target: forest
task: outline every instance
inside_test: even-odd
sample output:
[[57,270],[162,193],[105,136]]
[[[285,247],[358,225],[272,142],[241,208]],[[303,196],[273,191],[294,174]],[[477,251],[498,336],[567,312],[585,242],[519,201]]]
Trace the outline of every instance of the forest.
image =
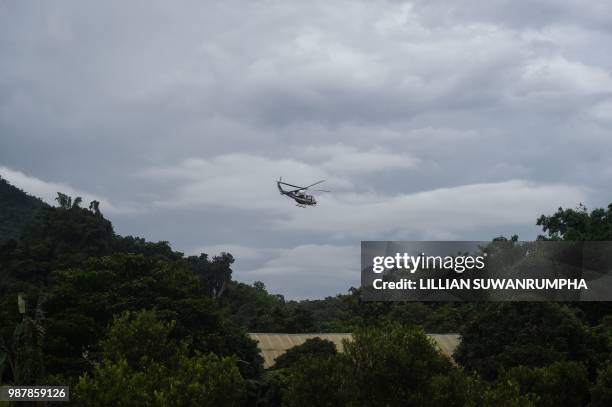
[[[168,241],[150,242],[143,238],[117,235],[99,202],[84,203],[81,198],[58,193],[56,206],[49,206],[0,179],[0,383],[22,385],[70,385],[70,404],[82,406],[530,406],[612,406],[612,307],[606,302],[561,303],[547,302],[386,303],[361,301],[359,288],[347,287],[347,292],[319,300],[292,301],[268,291],[263,283],[245,284],[232,279],[233,256],[229,253],[189,255],[173,250]],[[584,241],[612,239],[612,204],[591,211],[582,205],[535,218],[542,231],[539,239]],[[311,333],[316,332],[352,332],[353,338],[340,353],[330,341],[312,339],[282,355],[270,369],[265,369],[255,342],[248,337],[247,332]],[[425,333],[456,333],[463,338],[452,360],[442,355]],[[516,244],[518,236],[494,238]]]

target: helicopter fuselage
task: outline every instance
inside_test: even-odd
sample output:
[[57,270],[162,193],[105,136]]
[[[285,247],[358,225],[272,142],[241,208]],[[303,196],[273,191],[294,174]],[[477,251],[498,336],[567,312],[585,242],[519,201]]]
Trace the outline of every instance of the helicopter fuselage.
[[304,205],[316,205],[316,202],[317,203],[315,199],[312,195],[296,193],[288,193],[290,194],[286,194],[293,199],[298,203]]
[[300,206],[312,206],[317,204],[317,202],[313,195],[306,194],[301,191],[285,191],[277,181],[277,186],[281,195],[285,195],[292,199]]

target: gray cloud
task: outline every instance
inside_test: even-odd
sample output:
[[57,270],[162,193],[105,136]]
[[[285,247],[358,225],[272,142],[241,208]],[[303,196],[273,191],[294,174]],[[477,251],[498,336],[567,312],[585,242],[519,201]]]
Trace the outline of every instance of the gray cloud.
[[[18,185],[51,201],[55,189],[100,199],[119,232],[172,241],[176,248],[192,254],[200,250],[237,252],[236,275],[248,282],[259,278],[276,291],[297,297],[326,295],[355,285],[350,254],[362,239],[430,238],[485,239],[502,234],[521,233],[524,238],[536,236],[535,219],[561,205],[606,205],[609,199],[612,109],[612,56],[606,49],[612,38],[612,14],[609,2],[549,1],[447,1],[181,2],[52,2],[7,1],[0,3],[0,173]],[[320,207],[301,211],[276,192],[273,181],[280,176],[292,183],[310,183],[324,178],[333,193],[319,196]]]

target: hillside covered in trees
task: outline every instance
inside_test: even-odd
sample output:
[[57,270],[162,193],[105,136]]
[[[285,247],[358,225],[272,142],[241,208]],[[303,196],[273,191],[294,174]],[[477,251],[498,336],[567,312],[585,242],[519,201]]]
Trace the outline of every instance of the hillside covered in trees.
[[[140,237],[118,236],[96,201],[86,206],[78,199],[59,194],[55,208],[43,204],[2,182],[1,214],[14,213],[0,230],[13,230],[0,245],[0,381],[4,384],[52,384],[71,385],[71,404],[86,406],[428,406],[612,406],[612,313],[608,303],[397,303],[361,302],[358,288],[323,300],[287,301],[281,295],[268,293],[263,283],[245,284],[232,280],[232,254],[188,256],[173,250],[168,242],[150,242]],[[536,220],[545,233],[540,239],[612,240],[612,205],[604,209],[564,209]],[[290,351],[270,369],[264,371],[261,356],[246,332],[353,332],[354,340],[339,354],[332,343],[314,339]],[[452,361],[441,355],[424,333],[459,332],[463,339]],[[12,226],[28,221],[24,228]]]
[[0,241],[18,238],[23,228],[31,221],[37,210],[47,205],[38,198],[29,195],[11,184],[0,176]]

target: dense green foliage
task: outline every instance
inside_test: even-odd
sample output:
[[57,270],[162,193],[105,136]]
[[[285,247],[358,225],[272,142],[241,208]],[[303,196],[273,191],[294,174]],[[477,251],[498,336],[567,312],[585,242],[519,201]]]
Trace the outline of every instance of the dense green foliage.
[[[262,282],[249,285],[231,280],[233,258],[230,254],[187,256],[173,250],[167,242],[149,242],[136,236],[119,237],[95,200],[85,209],[80,199],[58,194],[57,207],[36,204],[22,192],[1,181],[0,188],[11,192],[0,196],[0,214],[11,214],[9,222],[0,217],[0,230],[12,230],[12,239],[0,242],[0,382],[18,384],[71,384],[75,405],[163,406],[167,405],[254,406],[495,406],[610,405],[612,400],[612,313],[608,303],[385,303],[361,301],[359,289],[320,300],[293,301],[268,293]],[[575,210],[562,210],[537,220],[547,234],[539,239],[570,240],[612,240],[612,206],[589,212],[582,206]],[[264,371],[256,345],[245,333],[250,332],[353,332],[354,338],[340,354],[331,342],[313,339],[279,357],[273,369]],[[460,333],[463,339],[453,362],[442,355],[424,333]],[[499,238],[511,246],[518,240]]]
[[543,230],[548,234],[539,236],[543,239],[579,241],[612,241],[612,204],[608,205],[607,209],[599,208],[589,212],[585,206],[581,204],[577,209],[567,209],[559,208],[557,212],[550,216],[542,215],[537,221],[537,225],[542,226]]
[[554,407],[555,406],[583,406],[589,401],[590,393],[590,386],[585,366],[577,362],[554,362],[545,367],[535,368],[531,368],[523,366],[512,368],[501,380],[507,380],[518,384],[522,394],[530,394],[538,406]]
[[595,384],[592,388],[592,407],[603,407],[612,405],[612,360],[608,360],[607,365],[602,368],[598,373],[597,379]]
[[338,353],[335,344],[330,341],[315,337],[315,338],[308,339],[302,344],[294,347],[290,349],[285,353],[279,356],[275,359],[275,363],[273,367],[279,369],[291,367],[293,365],[301,359],[308,356],[318,357],[329,356],[333,356]]
[[[451,362],[439,352],[422,330],[415,328],[406,328],[400,325],[392,325],[379,328],[366,328],[355,332],[353,341],[345,345],[345,352],[342,358],[346,363],[351,384],[346,396],[354,399],[353,405],[386,405],[391,406],[414,405],[426,405],[436,392],[440,392],[442,396],[449,393],[442,385],[450,385],[449,380],[443,380],[453,369]],[[455,405],[462,405],[461,400],[456,398]]]
[[37,210],[46,206],[44,202],[38,198],[28,195],[19,189],[13,186],[0,176],[0,242],[11,239],[18,239],[24,227],[32,220]]
[[178,262],[171,262],[152,259],[139,254],[121,254],[89,259],[79,268],[53,272],[50,278],[52,285],[47,303],[47,322],[49,338],[46,342],[46,353],[53,356],[47,362],[52,372],[82,371],[86,366],[88,361],[77,356],[86,348],[93,356],[96,352],[95,341],[102,336],[113,316],[125,311],[143,309],[154,307],[161,319],[176,321],[175,334],[179,337],[191,337],[197,349],[203,352],[213,351],[223,355],[235,354],[247,362],[258,365],[257,352],[253,343],[221,316],[221,312],[213,300],[205,295],[197,277]]
[[534,394],[521,394],[519,385],[508,381],[487,383],[467,374],[440,353],[432,342],[420,328],[408,327],[398,324],[387,324],[383,326],[357,329],[353,341],[345,344],[345,352],[337,355],[307,356],[288,369],[288,382],[286,391],[282,394],[284,405],[293,407],[320,406],[387,406],[527,406],[536,398]]
[[[189,340],[194,352],[235,358],[235,365],[246,379],[260,376],[262,360],[254,342],[248,338],[245,331],[226,317],[218,298],[231,280],[231,255],[223,253],[210,259],[206,255],[186,257],[172,250],[166,242],[150,243],[143,239],[116,235],[110,222],[103,216],[97,203],[93,202],[88,209],[80,207],[81,200],[59,194],[57,207],[44,207],[38,210],[31,223],[25,227],[18,241],[12,240],[0,245],[0,358],[3,382],[23,382],[21,373],[26,366],[37,374],[27,382],[34,382],[48,375],[61,375],[72,381],[97,366],[105,349],[99,342],[105,336],[114,317],[126,312],[144,309],[154,310],[160,320],[174,323],[172,334],[176,341]],[[18,292],[27,304],[25,314],[20,313],[16,301]],[[42,307],[39,332],[35,329],[37,301]],[[42,356],[26,358],[26,354]],[[22,364],[12,362],[27,359]]]
[[137,313],[127,312],[116,318],[108,330],[107,337],[101,341],[101,361],[96,363],[92,373],[81,376],[74,390],[74,397],[76,404],[86,406],[128,406],[141,405],[164,406],[240,406],[245,399],[245,384],[236,365],[236,359],[229,357],[219,357],[213,353],[203,354],[194,350],[190,342],[177,342],[172,333],[177,328],[173,322],[165,323],[158,319],[154,312],[143,311]]
[[589,327],[582,323],[570,308],[553,303],[493,303],[483,305],[473,319],[462,331],[462,341],[454,356],[457,361],[468,369],[476,371],[484,378],[493,379],[503,370],[507,370],[516,366],[543,366],[559,361],[569,360],[580,361],[594,369],[609,350],[604,338],[596,334]]

